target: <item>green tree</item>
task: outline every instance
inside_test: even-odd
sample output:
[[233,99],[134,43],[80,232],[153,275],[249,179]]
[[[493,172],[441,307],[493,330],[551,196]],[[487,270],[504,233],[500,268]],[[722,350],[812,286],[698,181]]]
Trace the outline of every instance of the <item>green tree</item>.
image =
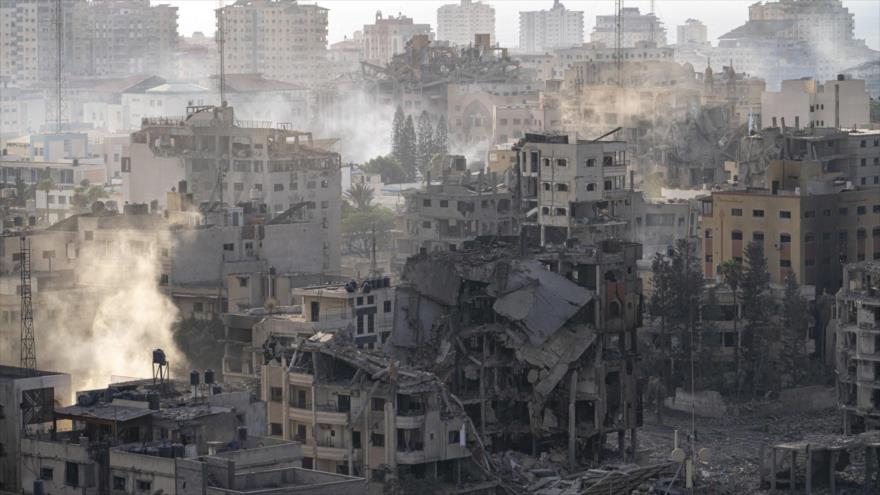
[[224,353],[224,345],[225,331],[223,322],[215,315],[211,320],[201,320],[193,317],[185,318],[175,323],[172,328],[174,341],[185,357],[190,368],[199,369],[212,369],[219,373],[222,372],[222,360]]
[[83,185],[82,184],[74,190],[74,194],[71,200],[77,211],[81,213],[91,211],[92,205],[101,199],[108,197],[108,195],[102,186],[90,186],[86,180]]
[[441,115],[439,118],[435,131],[435,135],[432,141],[434,154],[448,154],[448,134],[447,125],[445,116]]
[[412,116],[407,116],[405,122],[404,129],[400,145],[400,153],[399,160],[407,176],[407,181],[413,181],[415,177],[417,154],[417,139],[416,132]]
[[392,139],[391,156],[399,162],[402,161],[402,145],[404,137],[406,116],[403,111],[402,107],[398,106],[393,117],[392,128]]
[[406,172],[398,161],[390,155],[385,156],[378,156],[369,160],[364,167],[368,172],[380,174],[383,182],[387,184],[401,183],[407,181]]
[[753,397],[757,395],[760,385],[767,382],[765,375],[764,377],[767,346],[772,340],[770,320],[772,302],[769,294],[770,284],[770,276],[762,244],[758,242],[752,242],[747,245],[745,252],[745,267],[741,283],[741,292],[743,316],[746,321],[743,338],[744,358],[749,366]]
[[28,190],[29,189],[27,185],[20,177],[16,176],[15,180],[16,200],[16,206],[25,207],[27,199],[29,199]]
[[386,208],[375,207],[367,211],[359,211],[345,203],[343,207],[342,218],[342,231],[343,243],[348,253],[359,255],[363,257],[370,257],[374,231],[377,250],[388,249],[391,245],[391,232],[394,227],[394,213]]
[[374,191],[369,185],[362,183],[355,183],[345,194],[345,198],[357,211],[368,211],[373,207]]
[[742,283],[743,273],[743,267],[740,261],[731,259],[723,262],[719,268],[719,272],[725,285],[730,289],[733,298],[734,308],[734,313],[733,317],[734,331],[737,337],[735,352],[735,373],[738,381],[740,379],[742,371],[741,366],[742,340],[742,335],[741,330],[738,324],[740,316],[739,301],[739,288]]
[[429,115],[425,110],[420,115],[418,121],[416,141],[416,167],[423,175],[429,167],[431,159],[434,154],[434,132]]

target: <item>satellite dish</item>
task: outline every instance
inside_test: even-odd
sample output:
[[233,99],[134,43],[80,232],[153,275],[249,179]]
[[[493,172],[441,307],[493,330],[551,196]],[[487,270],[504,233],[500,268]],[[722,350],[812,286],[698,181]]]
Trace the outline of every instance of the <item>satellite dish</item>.
[[670,459],[676,462],[680,463],[684,461],[686,457],[685,451],[681,448],[676,448],[671,452]]
[[701,448],[697,453],[697,457],[701,462],[708,463],[711,458],[711,453],[709,449],[707,448]]

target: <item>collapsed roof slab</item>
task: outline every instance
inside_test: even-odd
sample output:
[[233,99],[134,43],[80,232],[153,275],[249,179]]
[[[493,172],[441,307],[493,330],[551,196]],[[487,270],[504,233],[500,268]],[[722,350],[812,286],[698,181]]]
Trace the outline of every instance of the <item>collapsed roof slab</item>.
[[571,363],[580,358],[594,343],[597,337],[595,330],[585,325],[579,325],[564,328],[554,333],[552,337],[539,347],[527,345],[516,348],[516,357],[536,368],[529,372],[528,381],[534,385],[533,391],[536,396],[547,397],[562,379],[568,370]]
[[518,324],[525,333],[531,345],[538,346],[542,344],[594,297],[592,292],[577,285],[560,275],[549,271],[538,261],[500,262],[496,264],[494,281],[487,287],[487,292],[497,298],[492,309],[500,315]]

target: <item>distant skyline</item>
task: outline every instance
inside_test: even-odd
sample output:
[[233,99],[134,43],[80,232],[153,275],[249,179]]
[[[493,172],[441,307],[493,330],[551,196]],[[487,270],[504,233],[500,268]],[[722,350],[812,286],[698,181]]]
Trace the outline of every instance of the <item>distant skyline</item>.
[[[304,4],[318,4],[329,9],[328,43],[340,41],[373,20],[378,9],[386,16],[402,13],[419,23],[430,23],[436,32],[436,10],[442,5],[459,2],[455,0],[432,0],[380,1],[353,0],[300,1]],[[717,37],[741,25],[748,19],[748,6],[756,0],[655,0],[655,12],[665,24],[668,42],[675,43],[677,26],[689,18],[698,19],[707,25],[709,37],[713,44],[717,44]],[[544,10],[552,8],[553,0],[496,0],[484,2],[493,6],[496,11],[496,35],[501,46],[514,47],[518,45],[519,11]],[[220,0],[150,0],[155,4],[168,3],[179,7],[179,33],[188,36],[196,30],[212,36],[215,30],[214,10],[218,7]],[[869,47],[880,51],[880,0],[844,0],[843,5],[855,15],[855,37],[865,39]],[[614,0],[570,0],[561,2],[568,9],[585,11],[585,41],[589,41],[589,35],[593,28],[596,16],[613,14]],[[625,7],[639,7],[643,13],[649,10],[650,0],[627,0]],[[235,0],[225,0],[226,5]]]

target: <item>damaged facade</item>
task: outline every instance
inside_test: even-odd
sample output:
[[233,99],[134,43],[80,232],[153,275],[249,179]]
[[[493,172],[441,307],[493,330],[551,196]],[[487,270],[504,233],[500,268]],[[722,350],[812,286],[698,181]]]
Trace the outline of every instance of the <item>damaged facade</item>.
[[462,406],[447,390],[445,385],[433,374],[403,366],[380,355],[357,350],[347,339],[321,332],[308,339],[300,339],[289,346],[279,348],[262,370],[263,393],[268,399],[269,435],[303,442],[303,466],[324,471],[359,475],[379,483],[412,477],[433,479],[456,484],[463,483],[463,463],[472,456],[467,443],[473,433]]
[[467,251],[430,253],[413,257],[407,262],[398,291],[394,332],[386,351],[405,362],[436,372],[460,400],[490,451],[518,450],[535,454],[566,444],[570,462],[601,458],[605,437],[616,433],[621,454],[626,451],[625,440],[628,432],[631,452],[636,449],[636,429],[641,423],[641,397],[638,387],[637,331],[641,324],[641,285],[635,265],[641,254],[641,245],[608,241],[597,247],[574,248],[519,256],[504,247],[476,246]]
[[843,415],[845,433],[880,429],[880,261],[847,264],[843,269],[843,286],[837,295],[836,321],[837,375],[838,403]]

